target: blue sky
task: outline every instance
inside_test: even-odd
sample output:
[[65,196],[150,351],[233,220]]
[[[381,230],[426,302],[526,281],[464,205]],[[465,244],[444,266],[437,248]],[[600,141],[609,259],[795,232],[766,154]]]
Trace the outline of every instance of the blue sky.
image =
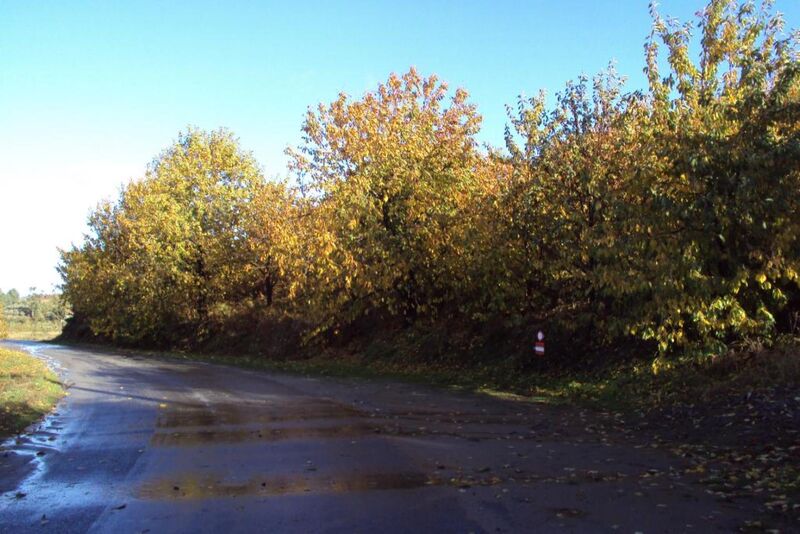
[[[650,23],[646,0],[413,1],[293,2],[147,2],[37,2],[0,0],[0,248],[0,288],[49,290],[58,281],[56,248],[80,241],[88,212],[103,198],[114,196],[122,183],[142,174],[147,163],[189,124],[205,128],[228,127],[238,135],[244,148],[252,150],[268,175],[284,175],[284,147],[298,143],[304,112],[309,105],[333,100],[341,90],[356,96],[373,88],[391,72],[403,72],[413,65],[423,74],[435,73],[452,85],[466,88],[485,119],[481,140],[501,145],[506,106],[521,93],[534,94],[542,87],[552,94],[580,73],[593,74],[615,59],[619,73],[629,76],[629,87],[642,87],[643,45]],[[685,20],[704,5],[703,0],[661,0],[660,12]],[[800,0],[777,0],[775,8],[785,14],[788,27],[800,27]]]

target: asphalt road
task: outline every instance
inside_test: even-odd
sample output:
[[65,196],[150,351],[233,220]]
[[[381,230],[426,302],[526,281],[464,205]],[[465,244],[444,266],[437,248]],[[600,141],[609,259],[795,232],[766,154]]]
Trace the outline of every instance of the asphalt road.
[[734,530],[754,512],[745,504],[720,502],[696,481],[682,474],[687,466],[670,454],[620,432],[602,430],[595,422],[596,414],[571,408],[451,392],[393,382],[310,378],[258,372],[220,366],[29,343],[15,344],[54,364],[70,391],[53,414],[26,435],[6,442],[0,451],[0,532],[109,532],[113,533],[212,532],[598,532],[706,532]]

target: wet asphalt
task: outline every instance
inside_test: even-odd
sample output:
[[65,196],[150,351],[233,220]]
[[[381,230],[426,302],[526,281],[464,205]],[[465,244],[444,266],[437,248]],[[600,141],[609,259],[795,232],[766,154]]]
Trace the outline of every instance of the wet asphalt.
[[9,440],[0,449],[0,532],[107,532],[111,533],[236,532],[724,532],[733,531],[754,513],[752,504],[720,502],[702,485],[683,474],[688,465],[669,453],[595,426],[592,413],[567,407],[507,400],[393,382],[319,378],[266,373],[214,365],[33,343],[7,343],[32,352],[56,368],[69,392],[54,412],[25,435]]

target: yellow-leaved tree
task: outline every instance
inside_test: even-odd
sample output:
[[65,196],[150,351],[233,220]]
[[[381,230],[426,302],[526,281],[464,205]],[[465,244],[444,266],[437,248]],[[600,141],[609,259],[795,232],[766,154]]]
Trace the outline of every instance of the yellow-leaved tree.
[[90,233],[82,246],[62,253],[61,273],[64,280],[64,293],[72,304],[76,318],[87,321],[93,332],[120,341],[165,344],[185,344],[201,341],[231,314],[233,308],[246,299],[270,305],[284,272],[278,246],[291,203],[285,186],[266,182],[252,156],[240,149],[237,141],[227,130],[208,132],[189,130],[155,160],[143,179],[131,182],[122,192],[117,203],[104,203],[90,216]]
[[381,309],[411,319],[433,311],[449,297],[451,271],[458,268],[455,234],[462,228],[461,214],[476,187],[476,169],[482,161],[474,138],[481,120],[462,89],[449,96],[447,86],[434,76],[423,78],[413,69],[401,76],[393,75],[376,89],[356,101],[343,94],[331,104],[308,112],[303,129],[305,142],[299,149],[290,151],[292,167],[304,185],[312,228],[306,277],[302,299],[308,303],[308,314],[323,327],[351,320],[370,310]]
[[619,251],[627,269],[620,271],[619,297],[630,304],[626,317],[632,333],[656,341],[662,354],[679,350],[719,351],[732,342],[748,337],[763,338],[773,334],[779,322],[787,323],[786,315],[799,305],[798,276],[800,269],[800,71],[797,34],[784,34],[781,17],[772,14],[770,3],[737,2],[733,0],[711,0],[699,17],[700,57],[691,58],[692,26],[662,19],[653,9],[653,32],[646,46],[649,113],[640,120],[636,144],[637,174],[628,191],[629,214],[626,239]]

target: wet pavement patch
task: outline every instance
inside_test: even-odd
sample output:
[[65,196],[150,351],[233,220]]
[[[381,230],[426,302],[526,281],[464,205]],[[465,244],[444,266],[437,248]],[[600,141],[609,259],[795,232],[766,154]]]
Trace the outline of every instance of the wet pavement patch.
[[247,405],[216,404],[211,407],[201,406],[189,408],[181,408],[169,411],[160,415],[157,422],[157,428],[198,427],[203,427],[223,425],[241,425],[251,423],[259,423],[263,424],[281,422],[323,419],[336,419],[366,417],[366,413],[346,405],[337,403],[311,402],[288,404],[281,403],[277,404],[267,403],[263,404]]
[[[498,429],[488,430],[487,425],[506,425],[523,414],[510,417],[483,412],[476,413],[453,411],[410,410],[366,411],[341,402],[303,397],[289,401],[281,399],[247,403],[242,405],[224,403],[171,406],[160,413],[156,422],[156,432],[151,436],[150,445],[161,447],[181,447],[229,443],[352,438],[379,434],[396,437],[450,436],[471,441],[493,438]],[[512,434],[522,437],[515,429]],[[441,422],[451,427],[442,427]],[[461,425],[472,425],[468,429]]]
[[253,496],[271,496],[292,495],[308,493],[323,493],[334,494],[367,491],[394,490],[406,490],[442,484],[442,480],[420,473],[373,473],[369,474],[347,473],[337,476],[315,476],[291,475],[255,477],[243,482],[230,482],[211,477],[189,475],[149,482],[142,485],[137,494],[138,498],[159,500],[176,499],[202,499]]
[[373,425],[358,425],[311,427],[266,428],[250,429],[213,430],[162,432],[154,433],[149,443],[154,446],[171,446],[175,447],[222,443],[236,443],[248,441],[256,441],[273,442],[285,440],[350,438],[382,433],[382,429]]

